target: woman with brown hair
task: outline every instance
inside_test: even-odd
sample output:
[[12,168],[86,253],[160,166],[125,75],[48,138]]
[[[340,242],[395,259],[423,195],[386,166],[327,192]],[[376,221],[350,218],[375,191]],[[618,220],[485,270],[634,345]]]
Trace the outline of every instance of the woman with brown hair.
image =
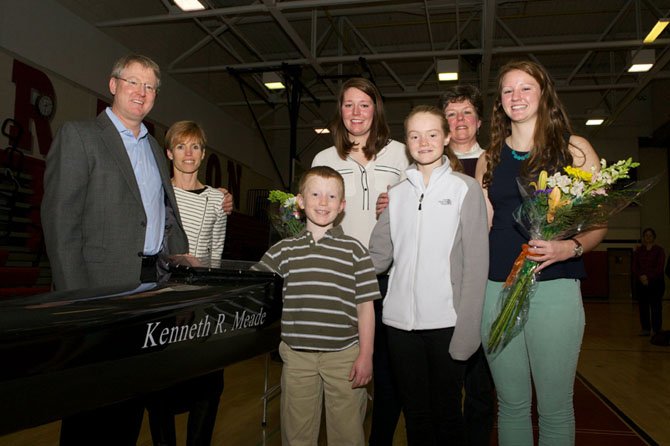
[[[409,163],[404,144],[389,138],[390,131],[386,122],[381,94],[372,82],[363,78],[352,78],[343,83],[339,94],[336,115],[330,126],[334,145],[318,153],[312,162],[312,166],[326,165],[338,171],[344,179],[346,204],[341,223],[345,233],[357,239],[368,247],[371,233],[376,223],[375,205],[379,195],[404,178],[404,172]],[[374,396],[370,445],[391,445],[401,409],[390,372],[385,328],[381,321],[382,300],[376,300],[375,305],[375,338],[373,362],[374,382]],[[387,284],[387,274],[378,275],[380,291],[384,297]]]
[[552,174],[570,165],[588,171],[599,168],[599,159],[589,141],[573,134],[566,112],[558,97],[552,80],[542,66],[531,61],[509,62],[501,68],[491,121],[491,144],[485,155],[478,159],[476,176],[482,185],[487,200],[490,229],[489,238],[490,256],[489,277],[482,321],[482,336],[486,341],[491,324],[496,316],[496,306],[502,286],[523,244],[527,243],[531,246],[529,259],[540,263],[537,291],[530,301],[528,320],[520,333],[496,355],[487,357],[494,380],[499,404],[498,427],[500,445],[532,445],[531,403],[533,384],[536,393],[539,418],[539,444],[573,445],[575,440],[575,426],[572,400],[574,380],[585,322],[580,290],[580,281],[585,275],[582,254],[598,245],[607,231],[603,228],[581,233],[571,239],[555,241],[530,240],[515,224],[511,213],[523,202],[517,186],[517,176],[526,184],[536,179],[542,169]]

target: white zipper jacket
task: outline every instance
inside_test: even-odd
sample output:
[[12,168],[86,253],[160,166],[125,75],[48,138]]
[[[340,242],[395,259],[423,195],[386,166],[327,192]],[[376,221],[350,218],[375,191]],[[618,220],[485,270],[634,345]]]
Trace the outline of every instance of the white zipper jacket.
[[377,272],[384,272],[392,263],[388,292],[384,301],[383,321],[386,325],[406,331],[456,327],[449,351],[454,359],[466,360],[481,344],[480,331],[481,317],[488,272],[488,233],[486,207],[480,186],[472,177],[452,171],[445,156],[442,165],[433,171],[428,186],[424,186],[422,175],[413,164],[406,171],[407,179],[389,190],[389,206],[380,217],[370,239],[370,253]]

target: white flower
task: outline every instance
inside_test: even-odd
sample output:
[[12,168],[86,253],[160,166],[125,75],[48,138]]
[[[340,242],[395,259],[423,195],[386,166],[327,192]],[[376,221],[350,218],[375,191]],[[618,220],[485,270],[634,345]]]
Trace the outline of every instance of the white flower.
[[567,193],[569,189],[571,183],[571,179],[567,175],[563,175],[559,173],[556,173],[547,179],[547,185],[551,188],[555,187],[559,187],[563,193]]
[[577,181],[572,184],[570,188],[569,193],[575,196],[575,197],[579,197],[582,196],[584,189],[584,183],[581,181]]

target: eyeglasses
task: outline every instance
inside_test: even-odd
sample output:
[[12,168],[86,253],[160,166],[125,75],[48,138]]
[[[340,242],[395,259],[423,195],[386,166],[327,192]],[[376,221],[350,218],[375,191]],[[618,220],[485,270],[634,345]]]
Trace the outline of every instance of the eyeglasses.
[[129,84],[132,88],[137,89],[143,89],[149,94],[155,94],[158,92],[158,88],[151,84],[139,82],[138,80],[132,79],[127,79],[116,76],[114,77]]

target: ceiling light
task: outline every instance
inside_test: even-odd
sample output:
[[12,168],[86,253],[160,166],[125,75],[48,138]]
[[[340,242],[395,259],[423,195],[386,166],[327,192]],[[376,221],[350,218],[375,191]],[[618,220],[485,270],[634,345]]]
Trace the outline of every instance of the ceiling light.
[[196,0],[174,0],[175,4],[183,11],[190,11],[203,10],[207,8],[203,5],[200,1]]
[[628,69],[628,72],[644,72],[648,71],[652,68],[655,61],[655,51],[652,49],[643,49],[639,50],[633,50],[632,53],[631,65]]
[[329,129],[327,128],[314,128],[315,133],[320,134],[326,134],[330,133]]
[[459,69],[458,59],[443,59],[441,60],[437,60],[436,66],[436,70],[438,74],[439,81],[454,81],[458,80],[458,67]]
[[264,72],[262,75],[262,79],[263,83],[268,89],[273,90],[285,89],[285,85],[283,84],[282,80],[279,75],[275,72]]
[[585,124],[587,126],[597,126],[602,125],[605,120],[607,113],[602,109],[587,110],[587,120]]
[[668,23],[670,23],[670,19],[666,18],[662,19],[659,19],[652,29],[642,42],[646,44],[652,43],[656,40],[663,30],[667,27]]

